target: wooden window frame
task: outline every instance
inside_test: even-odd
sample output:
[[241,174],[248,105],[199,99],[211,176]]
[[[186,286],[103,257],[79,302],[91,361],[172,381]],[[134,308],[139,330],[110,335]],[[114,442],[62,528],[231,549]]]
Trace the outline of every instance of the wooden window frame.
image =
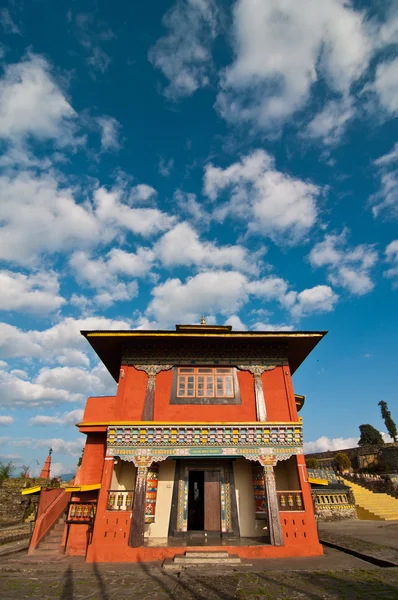
[[[234,366],[212,365],[178,365],[173,368],[173,380],[170,400],[170,404],[197,404],[210,405],[214,404],[223,405],[232,405],[241,404],[241,399],[237,374],[237,370]],[[230,395],[216,396],[216,385],[217,369],[222,370],[228,369],[229,373],[220,373],[219,376],[232,376],[232,381],[233,393]],[[194,376],[194,396],[180,395],[178,386],[179,380],[179,376]],[[206,394],[206,387],[204,387],[204,395],[199,397],[198,393],[199,377],[206,377],[206,372],[207,368],[213,370],[207,376],[213,377],[212,394]],[[192,369],[192,373],[187,372],[186,374],[180,372],[180,369]],[[226,392],[226,383],[223,381],[223,391]],[[206,386],[206,381],[204,381],[202,385]],[[186,383],[185,391],[187,391],[187,381]]]

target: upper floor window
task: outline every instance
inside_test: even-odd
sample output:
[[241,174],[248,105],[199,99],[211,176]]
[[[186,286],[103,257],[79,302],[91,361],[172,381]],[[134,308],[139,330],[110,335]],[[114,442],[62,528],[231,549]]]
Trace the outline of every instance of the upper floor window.
[[185,399],[194,398],[224,398],[226,399],[235,397],[234,382],[234,374],[232,368],[227,368],[217,367],[213,368],[205,367],[178,367],[177,378],[177,387],[176,394],[177,398]]

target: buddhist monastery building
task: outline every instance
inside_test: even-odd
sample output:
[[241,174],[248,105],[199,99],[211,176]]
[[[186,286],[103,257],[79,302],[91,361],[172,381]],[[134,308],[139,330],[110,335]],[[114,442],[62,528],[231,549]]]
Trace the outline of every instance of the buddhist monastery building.
[[[303,454],[302,421],[298,414],[305,398],[294,393],[291,377],[327,332],[234,332],[230,326],[205,325],[177,325],[175,331],[86,331],[82,333],[117,383],[116,396],[88,398],[79,431],[87,436],[82,462],[73,485],[65,490],[42,532],[61,520],[63,528],[62,551],[70,555],[85,555],[87,561],[151,561],[172,557],[189,543],[191,550],[202,550],[211,545],[213,550],[227,550],[244,558],[311,556],[323,554],[318,538],[313,505]],[[31,553],[40,545],[38,532],[32,538]]]

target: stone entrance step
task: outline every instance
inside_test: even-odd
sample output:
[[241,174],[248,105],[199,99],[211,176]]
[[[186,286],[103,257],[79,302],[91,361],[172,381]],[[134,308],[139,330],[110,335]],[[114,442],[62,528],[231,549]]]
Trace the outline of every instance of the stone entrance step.
[[180,571],[187,568],[204,566],[219,567],[230,567],[242,565],[242,562],[238,555],[231,555],[225,551],[211,551],[205,550],[203,551],[187,551],[183,554],[177,555],[172,559],[166,559],[163,563],[163,568],[167,571],[173,572]]

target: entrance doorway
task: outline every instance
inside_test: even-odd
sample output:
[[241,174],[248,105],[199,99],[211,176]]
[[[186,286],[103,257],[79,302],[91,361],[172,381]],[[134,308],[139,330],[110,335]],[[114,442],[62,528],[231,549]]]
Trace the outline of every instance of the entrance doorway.
[[197,470],[190,470],[189,474],[188,491],[188,531],[196,531],[217,532],[221,532],[221,510],[220,487],[220,472],[216,470],[201,471]]

